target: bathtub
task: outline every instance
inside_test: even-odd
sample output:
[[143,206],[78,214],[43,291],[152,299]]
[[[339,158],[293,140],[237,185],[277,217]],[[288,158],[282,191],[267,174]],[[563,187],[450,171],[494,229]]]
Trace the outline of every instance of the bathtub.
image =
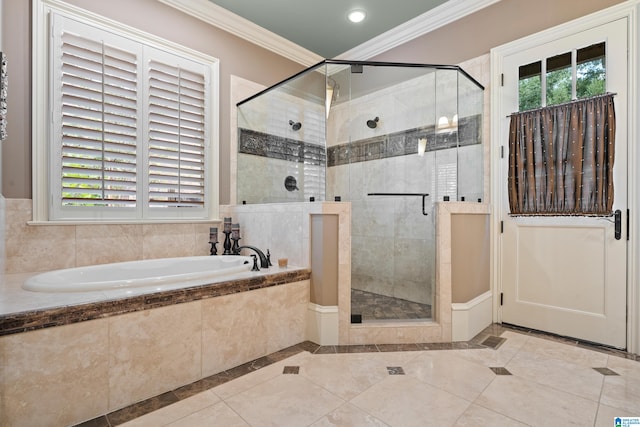
[[38,274],[27,279],[22,286],[23,290],[38,292],[50,292],[54,293],[65,292],[105,291],[120,289],[137,289],[152,288],[156,290],[171,289],[178,287],[203,285],[241,273],[250,271],[252,266],[252,258],[247,256],[194,256],[188,257],[166,258],[114,263],[56,270]]

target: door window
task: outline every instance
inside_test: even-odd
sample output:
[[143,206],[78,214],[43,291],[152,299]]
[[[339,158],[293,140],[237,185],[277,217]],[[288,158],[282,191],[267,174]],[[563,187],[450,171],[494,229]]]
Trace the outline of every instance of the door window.
[[519,67],[519,111],[525,111],[543,107],[561,104],[574,100],[604,94],[606,90],[606,49],[605,41],[536,61]]

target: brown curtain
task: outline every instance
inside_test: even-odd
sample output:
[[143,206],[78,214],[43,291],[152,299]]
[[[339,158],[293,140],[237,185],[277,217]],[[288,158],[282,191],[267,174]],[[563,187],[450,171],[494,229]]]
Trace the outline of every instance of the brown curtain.
[[615,148],[615,112],[612,93],[550,107],[513,114],[510,123],[508,188],[511,215],[612,215],[614,189],[613,184],[613,171]]

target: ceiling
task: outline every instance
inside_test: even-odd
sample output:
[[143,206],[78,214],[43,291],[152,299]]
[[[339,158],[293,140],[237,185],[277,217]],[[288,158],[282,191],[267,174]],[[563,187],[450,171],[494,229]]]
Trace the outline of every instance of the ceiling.
[[[294,43],[323,58],[337,58],[342,54],[435,8],[449,0],[324,0],[320,1],[302,0],[209,0],[213,3],[257,25]],[[364,21],[354,24],[347,19],[348,12],[355,9],[366,10],[367,15]]]

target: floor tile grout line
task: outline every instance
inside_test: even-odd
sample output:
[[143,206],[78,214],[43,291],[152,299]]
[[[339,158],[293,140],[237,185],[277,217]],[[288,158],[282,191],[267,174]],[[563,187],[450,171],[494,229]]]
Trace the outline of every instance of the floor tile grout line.
[[252,426],[250,422],[233,408],[226,400],[222,400],[222,402],[242,420],[249,426]]
[[[598,418],[598,414],[600,410],[600,408],[602,404],[602,398],[606,379],[606,375],[602,375],[602,382],[600,388],[600,392],[598,398],[595,416],[594,417],[594,421],[593,426],[596,427],[596,425]],[[608,368],[610,356],[606,355],[607,357],[605,366],[607,366]]]
[[[600,401],[603,393],[604,383],[606,376],[605,374],[601,374],[602,380],[600,387],[599,395],[597,400],[592,399],[583,395],[577,394],[575,392],[567,390],[558,386],[547,383],[541,382],[536,379],[532,379],[523,377],[517,374],[512,374],[513,376],[522,380],[530,382],[542,387],[551,389],[560,392],[566,393],[578,398],[596,403],[599,407],[601,403]],[[577,367],[584,368],[587,370],[594,370],[594,367],[592,367],[580,364],[573,364],[572,362],[562,359],[554,359],[562,362],[571,363]],[[517,354],[514,355],[509,362],[505,364],[505,367],[515,358]],[[610,356],[611,355],[605,355],[607,358],[607,363]],[[567,344],[561,343],[557,343],[560,344],[565,345]]]

